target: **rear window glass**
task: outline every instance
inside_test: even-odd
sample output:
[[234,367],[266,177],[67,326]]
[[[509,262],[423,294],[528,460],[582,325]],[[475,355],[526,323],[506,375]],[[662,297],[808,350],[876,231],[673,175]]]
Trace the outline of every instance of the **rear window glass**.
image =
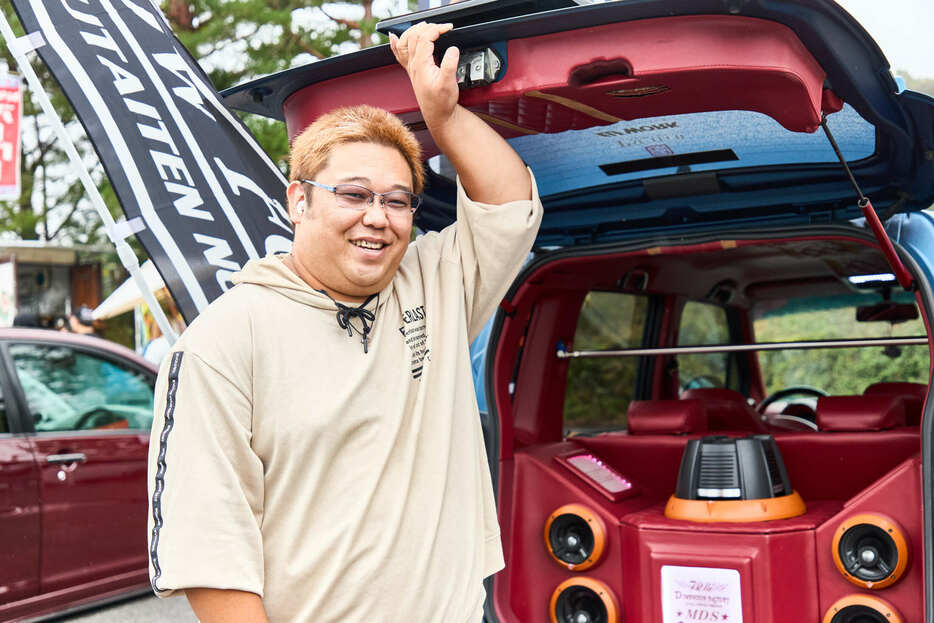
[[[641,119],[552,134],[535,134],[513,138],[508,141],[535,173],[539,191],[543,196],[612,183],[680,173],[775,165],[834,163],[838,161],[823,130],[809,134],[789,131],[767,115],[751,111],[715,111]],[[876,148],[874,127],[860,117],[852,107],[845,105],[841,111],[828,116],[828,124],[848,161],[853,162],[872,156]],[[436,157],[431,164],[437,172],[447,175],[449,167]]]
[[[611,357],[570,359],[564,409],[564,426],[567,431],[586,431],[625,428],[626,424],[626,411],[634,394],[639,357]],[[642,342],[649,299],[643,296],[611,292],[594,292],[589,293],[582,304],[573,344],[574,350],[612,350],[640,347]]]
[[[929,373],[929,353],[926,345],[904,346],[864,346],[851,348],[761,351],[758,355],[767,394],[789,387],[807,386],[822,390],[832,395],[861,395],[869,384],[884,381],[901,381],[927,384]],[[896,337],[923,337],[927,334],[921,318],[892,324],[888,322],[857,322],[856,307],[880,302],[878,297],[845,296],[768,302],[754,308],[754,329],[757,342],[769,342]]]
[[[690,301],[685,304],[682,314],[678,337],[678,346],[694,346],[724,344],[729,344],[729,330],[726,309],[715,305]],[[683,354],[677,356],[680,390],[715,387],[728,387],[728,377],[730,358],[729,353]]]

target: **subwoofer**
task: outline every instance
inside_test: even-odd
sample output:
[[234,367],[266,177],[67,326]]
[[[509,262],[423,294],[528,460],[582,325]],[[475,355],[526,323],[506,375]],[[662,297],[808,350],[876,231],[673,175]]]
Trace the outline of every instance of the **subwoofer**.
[[832,544],[832,554],[836,567],[847,580],[863,588],[872,589],[882,589],[894,584],[903,575],[908,563],[908,542],[902,530],[895,521],[880,515],[868,513],[855,515],[845,519],[836,531]]
[[544,536],[546,548],[552,558],[562,566],[570,570],[581,571],[589,568],[598,562],[604,551],[606,543],[606,531],[602,519],[594,512],[585,506],[578,504],[569,504],[556,509],[549,517],[544,526]]
[[903,619],[892,606],[882,599],[867,595],[854,594],[843,597],[832,605],[825,614],[822,623],[903,623]]
[[618,623],[619,616],[616,599],[609,587],[600,581],[584,577],[576,577],[565,581],[556,588],[552,596],[550,604],[550,617],[551,623]]

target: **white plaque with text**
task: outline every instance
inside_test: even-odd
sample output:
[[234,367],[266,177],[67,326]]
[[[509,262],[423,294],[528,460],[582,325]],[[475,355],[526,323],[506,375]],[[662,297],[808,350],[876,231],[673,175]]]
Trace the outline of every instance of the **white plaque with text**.
[[677,566],[666,565],[661,568],[661,582],[663,623],[742,623],[742,612],[740,573],[734,569]]

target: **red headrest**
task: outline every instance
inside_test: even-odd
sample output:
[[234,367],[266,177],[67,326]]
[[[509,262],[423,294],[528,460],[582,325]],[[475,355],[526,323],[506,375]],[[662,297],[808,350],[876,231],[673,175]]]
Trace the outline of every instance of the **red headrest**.
[[761,417],[741,393],[725,388],[697,388],[684,391],[681,395],[681,399],[695,399],[701,401],[707,414],[707,423],[710,431],[748,431],[760,433],[769,432]]
[[631,434],[682,434],[707,431],[707,420],[703,406],[699,400],[652,400],[650,401],[632,401],[628,408],[628,429]]
[[878,395],[848,396],[825,396],[818,399],[816,412],[818,429],[824,431],[863,431],[884,430],[907,424],[904,402],[900,396],[880,394]]
[[880,382],[871,385],[865,389],[864,395],[897,395],[902,397],[905,404],[907,425],[916,425],[920,423],[923,405],[927,392],[927,386],[921,383],[901,382]]

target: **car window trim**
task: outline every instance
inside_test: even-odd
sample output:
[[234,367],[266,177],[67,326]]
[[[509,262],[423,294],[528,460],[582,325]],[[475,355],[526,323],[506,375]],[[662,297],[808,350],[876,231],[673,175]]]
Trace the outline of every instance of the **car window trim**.
[[[156,374],[132,360],[122,360],[106,350],[82,344],[38,338],[19,339],[15,338],[1,338],[0,343],[0,356],[4,365],[0,365],[0,379],[5,377],[12,386],[14,400],[13,405],[16,415],[15,419],[19,429],[18,434],[43,437],[61,435],[75,435],[83,433],[114,435],[139,434],[141,430],[149,434],[149,429],[141,428],[113,429],[90,429],[86,431],[75,430],[71,431],[36,431],[34,423],[29,416],[28,404],[22,387],[16,374],[10,346],[19,344],[43,346],[66,346],[74,351],[99,358],[119,366],[127,367],[144,375],[155,393]],[[10,404],[7,400],[8,418],[10,411]]]

